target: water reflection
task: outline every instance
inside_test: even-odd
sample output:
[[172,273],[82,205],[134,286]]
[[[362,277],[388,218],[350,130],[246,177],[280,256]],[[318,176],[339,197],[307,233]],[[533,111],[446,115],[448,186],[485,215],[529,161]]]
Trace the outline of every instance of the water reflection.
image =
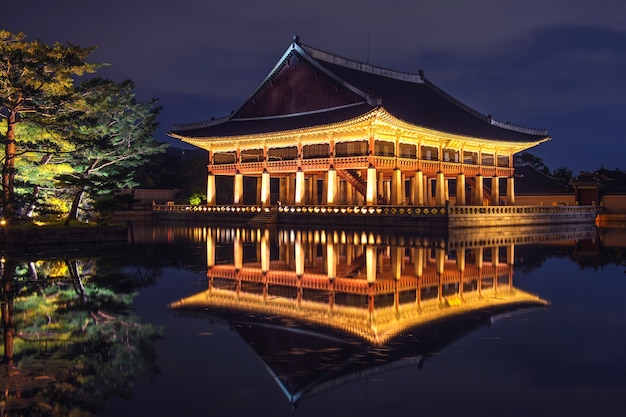
[[231,228],[203,228],[197,233],[206,237],[207,287],[204,291],[172,303],[170,308],[186,314],[201,314],[227,321],[255,351],[293,405],[315,394],[361,378],[403,366],[422,366],[425,359],[471,331],[513,314],[527,313],[547,307],[549,301],[516,288],[513,283],[515,246],[547,241],[595,239],[594,227],[569,225],[561,228],[540,226],[519,228],[458,230],[444,236],[417,236],[409,234],[346,230],[282,230]]
[[94,415],[103,409],[107,400],[114,395],[129,397],[134,379],[142,375],[154,376],[158,373],[153,343],[163,335],[154,325],[141,323],[130,311],[129,307],[139,287],[154,284],[155,280],[143,274],[137,275],[134,270],[126,270],[112,258],[88,255],[88,248],[82,247],[83,257],[54,257],[46,260],[46,253],[40,253],[38,257],[26,258],[13,255],[3,257],[0,264],[2,308],[1,313],[3,343],[2,348],[3,363],[0,367],[0,414],[15,416],[54,415]]

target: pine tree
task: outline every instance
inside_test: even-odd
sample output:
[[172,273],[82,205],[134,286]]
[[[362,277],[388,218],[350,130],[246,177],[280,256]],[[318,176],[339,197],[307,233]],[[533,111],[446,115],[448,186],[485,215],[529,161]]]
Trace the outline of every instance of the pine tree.
[[24,33],[15,34],[2,30],[0,34],[0,116],[6,123],[5,133],[0,138],[4,145],[4,153],[2,161],[2,209],[5,217],[15,217],[15,166],[17,155],[17,144],[24,140],[15,132],[19,123],[30,123],[40,125],[52,124],[60,114],[67,110],[67,106],[73,101],[75,91],[74,78],[87,73],[93,73],[100,65],[85,62],[94,47],[82,48],[71,44],[65,45],[57,43],[51,46],[44,43],[39,40],[27,41]]

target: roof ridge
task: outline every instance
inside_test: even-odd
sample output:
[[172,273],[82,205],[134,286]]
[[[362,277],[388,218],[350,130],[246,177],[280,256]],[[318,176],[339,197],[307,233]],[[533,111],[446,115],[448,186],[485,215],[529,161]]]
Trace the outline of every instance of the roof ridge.
[[312,46],[296,42],[299,46],[315,59],[353,69],[381,76],[420,84],[424,82],[423,72],[413,73],[398,71],[365,63],[347,58],[325,51],[312,47]]

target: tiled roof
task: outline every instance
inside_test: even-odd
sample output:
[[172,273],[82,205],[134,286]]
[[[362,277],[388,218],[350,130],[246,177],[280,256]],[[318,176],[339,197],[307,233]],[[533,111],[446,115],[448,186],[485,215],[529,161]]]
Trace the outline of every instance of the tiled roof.
[[518,127],[493,121],[490,116],[483,115],[458,101],[424,78],[423,74],[401,73],[353,61],[301,44],[296,39],[253,95],[233,114],[216,122],[200,125],[175,127],[170,134],[177,137],[198,138],[238,136],[259,133],[267,133],[323,125],[351,119],[367,113],[377,107],[382,107],[393,116],[410,124],[449,133],[485,139],[519,142],[536,142],[549,138],[546,131]]
[[573,188],[566,179],[553,177],[542,172],[530,164],[526,163],[515,166],[515,193],[519,195],[550,194],[569,194],[573,193]]

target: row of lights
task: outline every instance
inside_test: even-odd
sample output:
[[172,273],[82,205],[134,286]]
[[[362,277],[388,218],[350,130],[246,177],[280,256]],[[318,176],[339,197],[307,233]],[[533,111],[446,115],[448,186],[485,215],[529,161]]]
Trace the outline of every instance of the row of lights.
[[361,207],[357,206],[353,207],[321,207],[317,206],[313,207],[291,206],[279,206],[277,211],[285,213],[299,213],[332,214],[359,214],[370,215],[374,214],[411,215],[413,214],[418,215],[431,215],[446,214],[446,207],[436,208],[418,208],[374,207]]

